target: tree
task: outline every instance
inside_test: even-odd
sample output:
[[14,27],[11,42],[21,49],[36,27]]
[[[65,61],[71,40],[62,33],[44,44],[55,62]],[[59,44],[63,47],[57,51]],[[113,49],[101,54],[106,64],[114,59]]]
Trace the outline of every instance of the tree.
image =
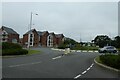
[[70,38],[66,38],[64,42],[64,44],[69,44],[73,45],[77,43],[76,41]]
[[115,47],[120,48],[120,36],[116,36],[114,39],[114,41],[113,45],[115,45]]
[[75,44],[79,43],[77,42],[73,39],[69,38],[65,38],[64,42],[57,47],[59,48],[63,48],[61,49],[67,48],[71,48],[75,46]]
[[100,35],[96,36],[94,40],[91,41],[93,42],[100,47],[103,47],[107,45],[111,45],[111,39],[106,35]]

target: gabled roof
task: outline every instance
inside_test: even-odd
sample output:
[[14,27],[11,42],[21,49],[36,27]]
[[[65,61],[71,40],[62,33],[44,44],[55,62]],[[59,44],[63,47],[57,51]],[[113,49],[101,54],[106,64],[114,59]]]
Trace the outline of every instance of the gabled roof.
[[40,36],[46,34],[44,33],[48,33],[48,31],[46,31],[40,32],[42,31],[37,31],[38,35]]
[[42,35],[45,35],[43,34],[48,33],[48,31],[43,31]]
[[8,34],[19,34],[11,28],[10,28],[3,26],[2,25],[2,29],[6,31]]
[[34,29],[32,29],[25,33],[26,34],[27,34],[34,31],[34,30],[37,31]]
[[48,33],[51,35],[55,35],[54,32],[50,32],[52,33]]
[[43,32],[39,31],[37,31],[38,35],[41,36]]
[[64,37],[64,35],[62,34],[55,34],[55,35],[57,38]]

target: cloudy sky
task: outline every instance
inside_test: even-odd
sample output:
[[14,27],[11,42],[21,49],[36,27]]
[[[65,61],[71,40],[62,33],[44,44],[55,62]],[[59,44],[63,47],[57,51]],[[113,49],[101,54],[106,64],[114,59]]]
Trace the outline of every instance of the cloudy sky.
[[[20,37],[27,31],[30,23],[30,13],[33,12],[33,22],[32,28],[35,28],[36,30],[43,31],[48,30],[46,31],[58,33],[62,33],[67,37],[69,37],[75,39],[76,41],[80,41],[80,37],[82,41],[89,41],[95,38],[97,34],[98,35],[102,35],[102,34],[110,36],[112,38],[118,35],[118,3],[116,2],[6,2],[2,4],[2,25],[12,28],[17,31],[20,35]],[[34,15],[37,13],[39,15]]]

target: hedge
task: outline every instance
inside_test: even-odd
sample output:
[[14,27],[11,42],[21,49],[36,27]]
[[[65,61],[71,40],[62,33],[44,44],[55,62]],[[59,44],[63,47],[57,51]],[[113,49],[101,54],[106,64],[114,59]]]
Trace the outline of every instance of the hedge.
[[2,50],[2,56],[9,55],[21,55],[28,54],[28,50],[22,49],[4,49],[6,50]]
[[22,49],[22,48],[19,44],[13,43],[3,42],[2,45],[2,56],[9,55],[21,55],[29,53],[28,52],[28,50]]
[[107,65],[108,66],[118,69],[120,69],[120,55],[117,55],[108,54],[104,55],[101,55],[100,57],[100,61],[101,59],[102,63]]
[[22,49],[22,48],[19,44],[13,43],[3,42],[2,45],[2,49]]

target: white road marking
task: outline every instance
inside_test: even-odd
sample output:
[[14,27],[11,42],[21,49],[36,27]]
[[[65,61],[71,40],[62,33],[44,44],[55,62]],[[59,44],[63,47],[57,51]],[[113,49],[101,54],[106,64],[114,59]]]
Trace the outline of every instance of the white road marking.
[[89,67],[92,68],[94,64],[94,63]]
[[74,79],[76,79],[82,75],[77,75],[79,76],[74,77]]
[[54,59],[52,60],[60,58],[63,56],[59,56],[51,59]]
[[81,73],[84,74],[88,71],[84,71],[84,72]]
[[16,67],[29,65],[38,64],[42,62],[34,62],[32,63],[28,63],[24,64],[12,65],[8,67]]
[[87,73],[87,71],[91,69],[93,67],[94,63],[93,62],[89,68],[86,68],[88,69],[84,71],[80,74],[73,78],[75,79],[79,78],[81,76],[86,73]]
[[92,67],[94,64],[93,62]]
[[87,70],[87,71],[90,70],[90,66]]

